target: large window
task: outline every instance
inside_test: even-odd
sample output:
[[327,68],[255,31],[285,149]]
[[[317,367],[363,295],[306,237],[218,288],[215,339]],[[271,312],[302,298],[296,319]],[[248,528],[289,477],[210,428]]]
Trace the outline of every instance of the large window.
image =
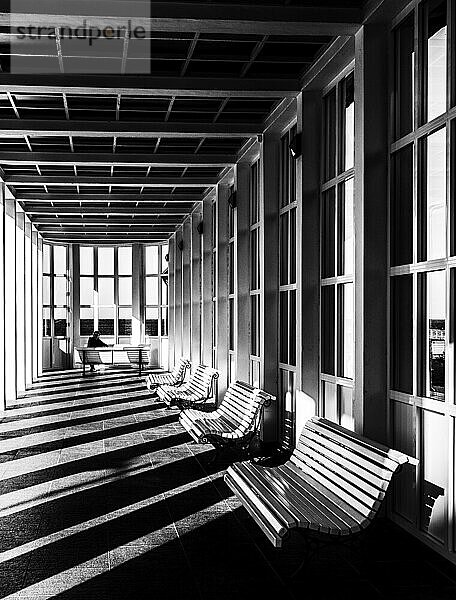
[[145,246],[145,329],[146,338],[150,343],[152,338],[158,338],[162,357],[167,356],[168,332],[168,245]]
[[103,340],[108,343],[129,343],[132,332],[132,248],[128,246],[122,247],[100,247],[80,246],[80,334],[81,338],[90,336],[94,330],[98,330]]
[[260,317],[261,313],[261,281],[260,277],[261,267],[260,239],[261,231],[261,221],[259,191],[259,170],[257,161],[251,165],[250,174],[250,287],[250,383],[255,386],[259,387],[261,383],[260,373],[261,369],[261,352],[260,343],[261,321]]
[[324,156],[321,207],[322,246],[321,267],[321,407],[324,416],[349,428],[353,428],[352,394],[354,375],[354,76],[350,73],[329,90],[324,97]]
[[[228,266],[228,280],[229,323],[228,376],[228,383],[235,382],[236,372],[237,318],[236,285],[237,279],[236,275],[237,261],[236,240],[237,228],[236,215],[238,210],[229,203],[228,212],[228,238],[229,259]],[[234,188],[231,188],[230,193],[234,194]]]
[[292,447],[294,443],[294,423],[296,380],[296,325],[297,309],[296,305],[297,289],[296,248],[296,216],[297,212],[296,189],[296,163],[290,152],[290,144],[296,133],[295,125],[283,135],[281,139],[280,170],[279,246],[279,393],[283,406],[282,415],[284,415],[281,436],[283,445]]
[[217,364],[217,322],[218,324],[217,315],[217,280],[218,282],[217,273],[217,209],[216,196],[212,202],[212,266],[211,270],[212,300],[212,367],[216,368]]
[[448,69],[449,42],[452,38],[454,55],[454,31],[449,36],[448,17],[454,7],[452,0],[422,0],[394,27],[396,73],[394,90],[395,106],[393,117],[395,137],[391,146],[390,241],[390,389],[392,438],[398,448],[418,455],[421,464],[417,474],[411,466],[398,483],[394,499],[393,513],[421,530],[425,536],[444,546],[455,533],[448,531],[448,496],[454,485],[454,471],[447,461],[450,434],[454,445],[454,341],[451,329],[454,318],[454,270],[456,263],[454,206],[456,113],[450,107],[455,104],[451,94],[456,82],[456,75]]
[[43,338],[68,338],[69,304],[68,267],[68,251],[66,246],[52,246],[44,243],[43,248],[43,312],[42,316],[43,332]]

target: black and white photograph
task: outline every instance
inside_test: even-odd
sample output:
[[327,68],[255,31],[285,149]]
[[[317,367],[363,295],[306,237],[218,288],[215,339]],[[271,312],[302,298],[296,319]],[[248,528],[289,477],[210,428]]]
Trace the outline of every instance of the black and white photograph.
[[456,0],[0,0],[0,600],[456,600]]

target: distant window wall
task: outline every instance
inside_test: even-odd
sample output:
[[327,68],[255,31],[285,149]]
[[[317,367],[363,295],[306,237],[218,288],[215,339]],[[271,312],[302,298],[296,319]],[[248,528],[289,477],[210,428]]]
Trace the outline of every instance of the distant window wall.
[[156,346],[158,345],[162,365],[168,355],[168,256],[169,248],[167,243],[162,245],[153,245],[144,247],[145,257],[145,331],[146,341]]
[[80,274],[80,332],[81,341],[85,341],[94,331],[98,330],[102,339],[107,343],[129,343],[132,333],[132,246],[112,247],[101,247],[81,246],[79,250]]

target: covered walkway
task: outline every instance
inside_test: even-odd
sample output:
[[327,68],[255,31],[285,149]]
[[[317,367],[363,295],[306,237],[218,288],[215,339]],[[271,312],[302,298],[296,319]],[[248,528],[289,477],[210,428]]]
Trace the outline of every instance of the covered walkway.
[[207,466],[211,450],[191,443],[178,424],[178,412],[166,410],[162,404],[152,402],[141,380],[116,369],[83,380],[77,371],[42,376],[25,397],[19,399],[1,420],[0,573],[1,598],[109,599],[172,598],[206,599],[253,598],[263,588],[271,598],[361,599],[448,599],[456,597],[456,576],[451,566],[389,522],[376,529],[361,550],[327,550],[293,580],[290,576],[302,556],[302,540],[292,538],[283,551],[272,548],[222,481],[226,464]]

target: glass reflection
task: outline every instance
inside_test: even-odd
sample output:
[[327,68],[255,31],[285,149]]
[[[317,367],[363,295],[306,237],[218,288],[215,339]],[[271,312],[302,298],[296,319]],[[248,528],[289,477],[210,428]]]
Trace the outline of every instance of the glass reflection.
[[446,129],[441,129],[436,132],[427,138],[427,191],[426,214],[427,242],[427,254],[426,258],[429,260],[446,256],[446,141]]
[[447,62],[447,36],[446,13],[446,1],[434,2],[429,3],[428,24],[427,57],[428,68],[427,81],[427,96],[428,120],[431,120],[445,112],[446,108],[446,100],[447,86],[446,82]]
[[426,396],[444,401],[445,397],[445,340],[446,324],[445,320],[446,276],[445,271],[435,271],[427,274],[427,300],[426,321],[427,325],[426,330]]

